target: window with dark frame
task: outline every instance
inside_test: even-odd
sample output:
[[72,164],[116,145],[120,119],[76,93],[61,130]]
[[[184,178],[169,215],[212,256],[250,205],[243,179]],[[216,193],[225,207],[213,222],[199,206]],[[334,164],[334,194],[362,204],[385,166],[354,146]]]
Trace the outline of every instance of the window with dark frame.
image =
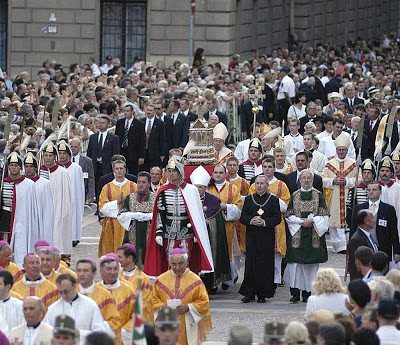
[[146,28],[147,0],[101,0],[101,47],[100,52],[101,64],[105,62],[105,57],[109,55],[120,59],[122,64],[128,68],[133,65],[135,57],[146,58]]
[[3,70],[7,70],[7,33],[8,11],[8,0],[0,0],[0,68]]

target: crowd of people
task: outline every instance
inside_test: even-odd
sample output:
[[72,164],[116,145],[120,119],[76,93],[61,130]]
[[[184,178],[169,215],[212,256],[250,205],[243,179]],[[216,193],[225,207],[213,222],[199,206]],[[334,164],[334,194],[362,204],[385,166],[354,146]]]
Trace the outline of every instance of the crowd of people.
[[[154,66],[139,59],[129,69],[109,55],[100,67],[92,60],[85,65],[71,64],[68,71],[55,61],[45,61],[35,77],[24,71],[11,79],[0,69],[0,157],[1,161],[0,248],[0,326],[11,344],[112,343],[130,343],[140,327],[135,327],[142,317],[150,341],[195,345],[205,339],[212,326],[209,297],[240,284],[242,303],[264,303],[273,298],[279,285],[290,288],[290,303],[306,302],[305,325],[295,322],[287,326],[275,322],[265,326],[265,343],[374,344],[399,344],[400,334],[398,330],[400,290],[400,44],[393,36],[367,42],[359,38],[340,47],[327,44],[292,52],[285,49],[272,50],[268,57],[253,50],[248,61],[235,54],[227,66],[206,63],[203,49],[197,49],[192,66],[178,61],[166,68],[161,61]],[[84,208],[95,208],[101,228],[98,256],[81,258],[70,268],[73,247],[80,246]],[[211,149],[213,161],[189,165],[195,139],[189,133],[197,127],[212,132]],[[345,276],[351,275],[346,291],[334,270],[318,267],[328,261],[327,232],[332,245],[332,253],[346,255]],[[241,338],[244,343],[253,340],[247,328],[232,327],[232,345]],[[238,282],[241,258],[245,257],[243,281]]]

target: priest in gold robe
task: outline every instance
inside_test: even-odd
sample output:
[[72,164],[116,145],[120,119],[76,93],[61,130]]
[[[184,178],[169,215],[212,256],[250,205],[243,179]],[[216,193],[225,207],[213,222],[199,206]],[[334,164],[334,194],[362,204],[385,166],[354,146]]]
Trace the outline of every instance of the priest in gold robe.
[[179,325],[180,329],[178,341],[179,345],[197,345],[205,340],[207,333],[212,329],[210,304],[206,289],[200,278],[194,273],[188,269],[188,255],[182,248],[174,248],[169,255],[169,261],[170,269],[158,277],[153,289],[152,302],[154,312],[156,317],[161,308],[166,305],[177,310],[179,314]]
[[107,184],[102,188],[99,199],[99,213],[102,218],[102,230],[99,243],[98,254],[99,257],[111,252],[116,252],[117,248],[123,243],[125,233],[125,229],[122,227],[117,219],[118,214],[122,208],[122,204],[126,197],[137,190],[137,184],[125,178],[126,170],[126,163],[121,160],[112,161],[112,166],[115,179],[111,182]]
[[342,133],[335,140],[336,152],[337,156],[329,161],[323,171],[323,182],[324,188],[330,190],[330,197],[328,202],[328,207],[330,215],[329,226],[329,231],[332,241],[333,251],[337,253],[344,254],[346,253],[346,238],[345,234],[346,222],[346,202],[348,193],[350,189],[354,188],[357,173],[356,162],[347,156],[351,142],[347,135]]

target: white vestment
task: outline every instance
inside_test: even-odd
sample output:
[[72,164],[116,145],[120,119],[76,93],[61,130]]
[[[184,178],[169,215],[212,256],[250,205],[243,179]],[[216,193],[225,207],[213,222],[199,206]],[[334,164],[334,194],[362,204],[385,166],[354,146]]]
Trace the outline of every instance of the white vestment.
[[322,173],[328,160],[325,155],[324,155],[320,152],[316,150],[315,149],[312,153],[313,156],[310,165],[310,169],[311,167],[314,171],[320,175],[322,175]]
[[395,208],[397,217],[397,229],[400,237],[400,184],[396,183],[390,184],[390,188],[387,184],[386,187],[386,192],[382,194],[381,199],[382,201],[391,205]]
[[[44,321],[48,323],[54,327],[55,323],[56,317],[62,314],[65,314],[73,318],[74,318],[76,326],[79,330],[80,334],[80,343],[84,345],[86,336],[92,332],[96,331],[109,332],[109,330],[106,326],[100,310],[96,303],[90,298],[79,293],[78,296],[74,301],[70,302],[65,301],[63,297],[49,307],[44,319]],[[111,334],[109,335],[113,336],[115,335]]]
[[54,215],[53,238],[53,245],[59,249],[60,253],[67,254],[72,254],[72,234],[71,230],[72,214],[72,201],[71,184],[68,172],[66,169],[57,165],[55,167],[48,169],[44,166],[41,167],[40,174],[42,176],[49,179],[52,191],[54,204]]
[[72,240],[81,240],[82,225],[83,221],[83,216],[85,201],[85,193],[84,178],[82,169],[80,165],[71,161],[71,164],[66,166],[70,177],[71,187],[71,193],[73,197],[72,210]]
[[54,205],[53,196],[50,184],[48,180],[40,176],[37,180],[33,179],[34,183],[34,187],[36,206],[36,213],[38,225],[38,231],[36,234],[32,234],[29,243],[30,241],[31,246],[30,251],[34,251],[34,244],[37,240],[42,239],[46,239],[46,241],[53,245],[53,239]]
[[30,234],[37,232],[35,220],[36,214],[35,205],[34,182],[24,177],[22,181],[15,185],[14,190],[15,205],[13,206],[14,216],[12,227],[12,235],[10,245],[14,254],[14,262],[21,266],[24,258],[27,253],[32,250],[29,242]]
[[9,297],[6,301],[0,301],[0,315],[5,321],[8,327],[9,328],[1,330],[7,335],[9,335],[12,328],[16,327],[24,322],[24,318],[22,306],[23,302],[18,299],[13,297]]
[[41,322],[37,328],[28,328],[26,322],[12,329],[9,338],[11,345],[51,345],[53,336],[53,327],[45,322]]
[[238,143],[234,152],[235,157],[239,160],[239,164],[240,164],[245,161],[248,160],[248,152],[250,143],[250,139],[246,139],[242,141],[241,141]]

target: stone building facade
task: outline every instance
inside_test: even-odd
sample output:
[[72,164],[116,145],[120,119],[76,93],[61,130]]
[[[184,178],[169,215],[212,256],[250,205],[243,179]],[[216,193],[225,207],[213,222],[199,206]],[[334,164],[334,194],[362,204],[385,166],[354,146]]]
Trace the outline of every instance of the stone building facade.
[[[135,56],[139,56],[153,63],[162,59],[167,65],[176,60],[188,62],[189,38],[190,0],[0,0],[0,9],[8,9],[0,14],[0,67],[9,70],[12,76],[24,69],[34,73],[45,59],[53,59],[67,67],[72,63],[86,63],[91,56],[101,63],[106,55],[118,56],[127,66],[131,65]],[[380,37],[386,33],[399,33],[400,1],[383,0],[197,0],[194,24],[194,49],[201,47],[205,49],[206,61],[211,63],[217,61],[227,62],[231,55],[238,52],[246,56],[252,48],[257,48],[260,53],[270,53],[272,48],[288,46],[290,32],[300,46],[312,46],[319,42],[343,43],[359,36],[366,38]],[[5,25],[1,26],[2,19]]]

